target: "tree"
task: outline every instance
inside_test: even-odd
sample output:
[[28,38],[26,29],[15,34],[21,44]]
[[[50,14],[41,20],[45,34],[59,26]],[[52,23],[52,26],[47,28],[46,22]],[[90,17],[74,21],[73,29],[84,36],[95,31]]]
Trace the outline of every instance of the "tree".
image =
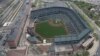
[[75,54],[75,56],[89,56],[89,52],[85,50],[81,52]]

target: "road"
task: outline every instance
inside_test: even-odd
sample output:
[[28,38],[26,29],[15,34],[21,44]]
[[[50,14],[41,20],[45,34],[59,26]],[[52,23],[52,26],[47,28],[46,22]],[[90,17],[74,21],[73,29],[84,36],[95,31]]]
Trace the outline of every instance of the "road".
[[[29,24],[29,17],[31,6],[31,2],[27,3],[27,2],[28,1],[24,0],[24,4],[21,12],[22,12],[23,15],[20,15],[20,16],[23,22],[24,21],[23,23],[22,21],[23,27],[21,28],[23,28],[20,40],[19,45],[20,46],[25,46],[26,39],[25,36],[26,38],[26,33],[27,27]],[[32,0],[28,0],[30,1]],[[23,10],[23,8],[24,8],[24,9]]]
[[14,1],[9,5],[10,6],[6,8],[1,15],[2,15],[0,18],[0,20],[1,22],[6,19],[6,18],[9,14],[10,13],[14,10],[13,5],[14,7],[17,3],[18,2]]

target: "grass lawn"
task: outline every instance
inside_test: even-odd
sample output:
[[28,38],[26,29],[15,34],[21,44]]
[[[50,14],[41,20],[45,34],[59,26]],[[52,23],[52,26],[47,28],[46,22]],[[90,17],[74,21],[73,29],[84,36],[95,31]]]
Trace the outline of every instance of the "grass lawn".
[[47,22],[43,22],[38,24],[37,23],[35,31],[43,37],[45,38],[49,38],[59,35],[66,35],[66,32],[64,27],[58,27],[52,26]]

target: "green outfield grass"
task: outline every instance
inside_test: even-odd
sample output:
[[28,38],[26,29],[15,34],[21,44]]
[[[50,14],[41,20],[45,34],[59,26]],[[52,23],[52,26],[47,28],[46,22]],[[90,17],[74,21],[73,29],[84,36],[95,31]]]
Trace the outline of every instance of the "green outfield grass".
[[63,26],[59,27],[56,27],[52,26],[46,21],[47,22],[38,23],[36,26],[35,31],[41,36],[45,38],[51,38],[58,35],[66,35],[67,31],[66,33],[64,26],[62,27]]

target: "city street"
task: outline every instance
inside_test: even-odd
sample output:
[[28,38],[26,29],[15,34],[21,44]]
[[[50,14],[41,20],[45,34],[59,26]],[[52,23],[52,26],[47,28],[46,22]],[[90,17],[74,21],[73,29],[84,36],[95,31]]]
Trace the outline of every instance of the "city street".
[[24,19],[23,25],[24,23],[23,28],[22,34],[20,39],[19,46],[25,46],[26,41],[27,42],[26,38],[26,34],[27,26],[29,25],[30,19],[29,20],[30,16],[29,18],[31,8],[31,4],[30,0],[28,5],[26,1],[26,0],[24,2],[24,6],[25,8],[23,12],[24,12],[24,16],[23,14],[22,19]]

